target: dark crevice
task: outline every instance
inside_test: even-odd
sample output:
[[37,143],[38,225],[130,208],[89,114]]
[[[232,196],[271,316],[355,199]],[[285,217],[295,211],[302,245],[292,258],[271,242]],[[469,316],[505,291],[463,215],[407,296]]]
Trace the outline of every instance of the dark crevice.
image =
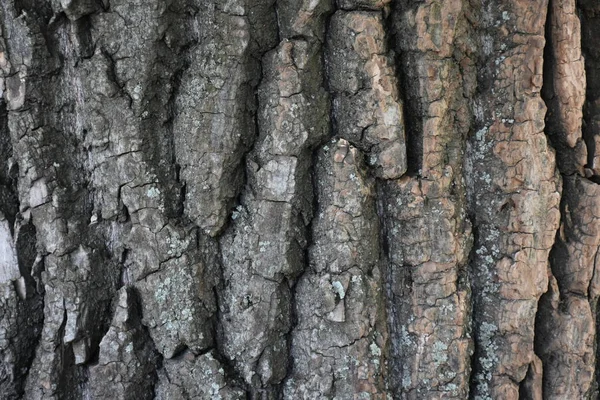
[[412,297],[413,285],[413,279],[410,265],[395,265],[390,259],[390,245],[391,231],[398,222],[386,212],[386,200],[394,194],[388,192],[387,180],[378,179],[376,183],[377,187],[375,202],[377,207],[377,216],[380,220],[379,229],[379,254],[383,291],[387,325],[390,339],[386,350],[388,357],[388,361],[386,381],[394,398],[400,398],[407,395],[403,390],[402,380],[404,368],[411,368],[403,364],[405,357],[401,344],[403,337],[402,327],[406,322],[404,310],[406,299]]
[[38,0],[14,0],[14,6],[17,16],[21,15],[24,13],[32,14],[36,17],[41,17],[43,20],[48,21],[51,19],[54,14],[51,7],[50,1]]
[[121,273],[120,281],[117,287],[117,291],[124,287],[129,287],[133,285],[133,281],[130,270],[128,264],[128,258],[130,255],[130,249],[126,248],[123,248],[121,253],[119,262]]
[[600,98],[600,60],[600,54],[598,50],[597,42],[600,37],[600,10],[598,6],[594,1],[586,0],[580,0],[578,3],[578,8],[581,25],[581,48],[584,59],[587,80],[586,93],[586,99],[583,110],[583,122],[582,131],[584,140],[588,149],[587,165],[597,176],[600,172],[600,165],[594,165],[596,153],[596,138],[600,133],[600,104],[597,103]]
[[[545,360],[541,357],[547,347],[545,340],[547,333],[545,330],[547,326],[547,320],[551,314],[551,299],[552,293],[550,293],[551,288],[548,286],[546,293],[542,294],[538,302],[534,325],[534,352],[540,359],[543,365]],[[547,374],[542,374],[542,393],[545,386],[546,386]]]
[[[590,142],[585,139],[585,122],[583,126],[583,141],[587,148],[588,156],[587,165],[581,166],[577,156],[577,147],[572,148],[568,145],[567,138],[569,132],[565,132],[560,114],[562,106],[556,92],[558,88],[554,87],[554,78],[557,73],[553,39],[553,9],[555,0],[549,0],[545,26],[545,36],[546,42],[543,55],[544,64],[541,97],[546,104],[548,108],[545,118],[545,127],[544,132],[549,140],[550,146],[555,150],[556,160],[556,167],[563,177],[563,184],[559,208],[561,216],[561,220],[552,246],[549,253],[548,260],[549,269],[558,286],[558,293],[553,293],[552,283],[538,301],[535,317],[534,332],[534,353],[539,356],[544,368],[554,368],[553,351],[547,351],[552,344],[553,319],[556,312],[567,315],[565,297],[569,292],[565,286],[569,281],[568,276],[566,281],[562,279],[565,275],[565,266],[573,256],[567,245],[572,227],[570,221],[571,203],[574,198],[576,203],[579,194],[570,190],[574,187],[570,182],[577,178],[577,174],[582,174],[585,167],[586,175],[591,159],[593,162],[593,149]],[[542,374],[540,391],[551,390],[555,385],[549,377],[556,374],[556,371]],[[520,399],[531,399],[523,383],[520,386]],[[556,310],[553,302],[553,296],[559,296],[560,300]],[[532,368],[530,364],[528,374],[529,375]],[[565,234],[560,234],[564,228]]]
[[[224,370],[228,382],[233,383],[244,390],[247,393],[249,393],[249,389],[245,382],[239,374],[232,361],[227,358],[223,349],[224,346],[223,341],[223,335],[222,328],[219,323],[223,318],[220,302],[220,292],[222,292],[222,287],[214,287],[212,288],[215,301],[216,312],[214,317],[213,330],[212,334],[215,339],[215,346],[213,355],[221,365]],[[222,277],[220,285],[224,285]],[[220,246],[219,247],[219,253],[221,253]]]
[[[591,170],[593,175],[587,178],[600,185],[600,166],[595,164],[595,158],[597,153],[596,144],[596,139],[600,132],[600,53],[598,43],[600,36],[600,4],[595,0],[578,0],[577,4],[581,25],[581,48],[584,59],[586,75],[586,99],[583,110],[583,124],[582,129],[583,137],[588,149],[587,167]],[[595,377],[590,393],[594,394],[589,398],[597,398],[600,387],[600,334],[600,304],[597,298],[589,298],[595,320],[596,334],[594,345],[595,363]]]
[[88,382],[87,367],[75,364],[75,357],[71,344],[64,343],[63,339],[67,320],[67,311],[65,306],[63,320],[61,326],[58,331],[58,335],[59,343],[55,351],[57,354],[60,364],[56,366],[58,369],[58,378],[55,395],[59,398],[64,399],[73,399],[82,398]]
[[[298,306],[296,298],[297,294],[297,286],[299,282],[306,274],[311,272],[310,261],[310,248],[315,242],[313,234],[314,221],[319,212],[319,207],[317,173],[316,168],[318,161],[318,153],[320,149],[331,138],[327,137],[317,144],[312,152],[310,168],[312,197],[312,217],[309,223],[304,228],[306,244],[303,250],[303,258],[304,270],[296,277],[292,280],[288,280],[288,287],[290,288],[291,316],[291,324],[289,332],[285,335],[288,348],[288,359],[286,373],[282,381],[281,389],[289,377],[291,377],[294,369],[294,360],[292,354],[292,340],[293,334],[298,325]],[[331,137],[331,124],[330,126],[330,135]]]
[[[141,297],[137,290],[130,286],[127,290],[128,302],[127,301],[128,313],[130,317],[126,324],[126,329],[135,329],[140,332],[139,341],[134,346],[134,351],[141,351],[149,349],[151,357],[148,361],[152,370],[147,376],[150,380],[150,392],[154,392],[158,380],[158,372],[163,366],[163,357],[158,351],[149,331],[148,327],[143,324],[143,314],[142,310]],[[146,368],[143,365],[138,368]]]
[[[476,328],[478,325],[477,316],[481,314],[478,296],[474,295],[471,298],[471,303],[470,307],[471,311],[471,316],[470,321],[472,326],[473,350],[470,362],[469,398],[469,400],[474,400],[475,396],[477,384],[478,383],[476,377],[482,370],[480,363],[482,352],[477,337],[479,335]],[[473,245],[469,254],[467,263],[468,267],[468,274],[471,278],[471,291],[475,292],[477,289],[475,285],[477,284],[475,277],[476,275],[476,246]],[[468,215],[472,228],[473,244],[479,243],[480,237],[476,215]]]
[[519,400],[536,400],[534,393],[535,388],[532,385],[535,383],[533,381],[535,372],[533,371],[534,365],[530,364],[527,371],[526,376],[521,382],[518,382],[519,392]]
[[[41,277],[33,270],[37,257],[37,252],[36,248],[37,244],[36,229],[34,224],[30,221],[23,221],[21,216],[19,215],[15,235],[15,245],[17,253],[17,257],[20,274],[23,278],[27,286],[35,291],[39,281],[41,284]],[[44,293],[37,293],[38,295],[42,295]]]
[[5,101],[0,101],[0,212],[8,221],[11,232],[14,236],[14,227],[20,204],[17,191],[17,187],[18,165],[12,160],[13,152],[12,144],[8,125],[8,114]]
[[410,75],[416,70],[413,64],[415,54],[401,49],[401,35],[409,33],[399,30],[396,19],[405,9],[408,5],[403,2],[391,2],[389,15],[384,20],[388,51],[392,53],[394,61],[398,86],[398,93],[401,101],[404,120],[404,131],[406,143],[407,175],[413,177],[420,176],[423,164],[423,131],[422,120],[423,112],[418,96],[419,90],[418,85],[420,80],[415,76]]
[[564,146],[563,133],[557,130],[559,127],[555,110],[554,109],[558,102],[555,96],[555,90],[553,77],[554,73],[555,56],[553,51],[552,30],[552,4],[554,0],[549,0],[545,25],[545,45],[543,55],[543,79],[541,91],[541,96],[548,108],[545,119],[545,132],[549,139],[550,143],[558,154],[560,148],[564,151]]
[[[170,160],[170,164],[167,168],[165,179],[164,186],[171,186],[170,182],[174,181],[172,189],[167,191],[165,203],[169,205],[166,211],[167,217],[180,220],[185,216],[186,184],[180,180],[180,173],[181,167],[177,160],[177,152],[175,148],[175,138],[174,123],[177,113],[176,102],[181,90],[182,78],[191,65],[191,61],[188,52],[196,44],[195,42],[180,50],[177,59],[183,60],[181,65],[173,74],[170,79],[172,89],[166,104],[166,117],[164,137],[165,147],[157,152],[157,162],[165,158]],[[166,152],[171,154],[162,154]]]
[[600,328],[600,300],[595,298],[595,301],[591,303],[592,307],[592,313],[594,317],[594,322],[596,334],[594,340],[595,370],[595,374],[593,384],[591,388],[590,387],[590,392],[594,394],[594,396],[590,396],[590,399],[593,398],[599,399],[600,389],[600,334],[599,336]]
[[423,130],[422,121],[420,117],[421,110],[418,102],[409,95],[411,88],[408,82],[412,80],[409,77],[404,71],[410,68],[410,64],[405,53],[405,56],[399,55],[397,57],[398,74],[401,90],[402,104],[404,116],[406,137],[407,167],[406,175],[415,177],[421,175],[423,162]]

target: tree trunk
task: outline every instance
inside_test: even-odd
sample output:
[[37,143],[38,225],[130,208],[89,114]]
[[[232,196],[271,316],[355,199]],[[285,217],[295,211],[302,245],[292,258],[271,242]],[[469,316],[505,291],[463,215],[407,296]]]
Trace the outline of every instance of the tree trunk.
[[600,2],[591,0],[0,0],[0,76],[4,99],[0,104],[0,399],[595,399],[598,395],[598,300],[600,296],[600,93]]

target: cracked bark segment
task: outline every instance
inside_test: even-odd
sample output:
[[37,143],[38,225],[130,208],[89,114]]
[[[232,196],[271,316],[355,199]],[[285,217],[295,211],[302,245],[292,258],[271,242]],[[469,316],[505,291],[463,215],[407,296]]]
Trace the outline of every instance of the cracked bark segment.
[[50,254],[44,258],[45,270],[42,275],[45,284],[44,309],[44,321],[40,343],[36,350],[36,356],[27,380],[27,393],[33,398],[53,398],[63,396],[63,391],[69,390],[83,380],[83,364],[89,361],[100,341],[109,307],[111,298],[115,291],[118,277],[118,270],[113,262],[105,258],[103,253],[81,246],[73,251],[61,256]]
[[171,358],[186,347],[197,353],[210,347],[213,343],[212,332],[213,328],[211,318],[216,310],[210,280],[206,278],[207,266],[190,252],[164,262],[159,271],[148,276],[136,284],[140,294],[144,322],[160,353],[167,358]]
[[563,198],[561,206],[563,218],[551,256],[552,272],[558,282],[561,292],[579,295],[593,299],[600,295],[600,288],[595,268],[596,256],[600,243],[600,222],[598,218],[600,214],[600,186],[584,178],[577,176],[564,176],[563,181]]
[[470,333],[470,293],[466,276],[466,266],[472,240],[470,224],[466,216],[465,186],[462,177],[465,146],[464,141],[470,127],[470,112],[465,98],[474,93],[474,46],[470,39],[470,28],[465,15],[469,8],[459,1],[427,1],[415,3],[404,3],[393,10],[392,22],[397,38],[396,44],[405,81],[403,86],[410,125],[410,168],[413,176],[382,183],[379,187],[379,212],[384,228],[383,244],[390,327],[390,386],[395,397],[407,398],[464,398],[468,397],[472,344]]
[[[221,318],[220,323],[223,339],[223,352],[234,364],[244,380],[258,392],[269,392],[270,386],[278,384],[284,377],[287,364],[287,352],[286,335],[291,327],[291,294],[287,282],[279,282],[267,279],[254,272],[249,261],[239,265],[245,270],[230,274],[230,266],[224,261],[225,287],[221,294]],[[229,254],[225,253],[225,257],[230,258]]]
[[[168,176],[170,166],[156,162],[154,152],[159,147],[162,131],[146,123],[149,109],[167,103],[164,97],[145,92],[148,81],[154,79],[153,63],[161,64],[153,54],[158,46],[153,42],[163,35],[160,22],[164,19],[164,9],[159,2],[143,2],[127,20],[120,15],[129,8],[130,3],[114,1],[111,13],[92,16],[86,30],[80,23],[63,20],[50,28],[48,38],[57,37],[58,47],[55,51],[67,60],[62,70],[51,83],[57,90],[33,91],[23,100],[55,107],[57,117],[39,121],[37,111],[13,112],[11,127],[15,148],[22,150],[18,161],[23,170],[21,184],[31,183],[31,189],[23,195],[22,212],[30,212],[39,235],[40,251],[46,252],[46,314],[42,339],[29,379],[28,390],[33,398],[60,397],[64,391],[85,390],[84,376],[87,362],[99,343],[107,321],[110,299],[115,290],[120,272],[118,261],[130,247],[133,260],[141,253],[153,251],[153,243],[164,259],[171,258],[161,230],[167,223],[170,204]],[[127,236],[132,224],[147,229],[158,236],[157,242],[131,242]],[[57,45],[53,41],[38,44],[34,53],[38,58],[48,59],[49,69],[57,64],[42,50]],[[97,187],[99,196],[92,199],[89,189],[92,185]],[[164,111],[150,121],[167,120]],[[95,53],[88,49],[92,40],[99,46]],[[82,57],[92,57],[91,61],[79,64],[75,61]],[[152,271],[160,269],[158,263],[150,266]],[[127,228],[115,222],[131,222]],[[29,25],[35,27],[38,21],[34,19]],[[97,60],[99,69],[92,67]],[[85,118],[89,110],[91,119]]]
[[[595,319],[593,310],[596,306],[597,296],[589,286],[595,273],[595,258],[600,242],[591,238],[598,236],[594,215],[597,208],[594,196],[597,192],[595,184],[579,177],[576,173],[589,176],[593,173],[593,162],[588,165],[587,149],[582,132],[582,110],[586,96],[586,83],[583,58],[581,52],[581,30],[575,2],[566,0],[550,1],[547,32],[549,42],[545,50],[551,54],[546,58],[544,68],[545,78],[542,94],[549,108],[546,131],[556,150],[557,166],[563,177],[563,196],[561,205],[562,223],[550,256],[551,271],[548,292],[541,297],[536,323],[536,334],[535,349],[543,364],[543,374],[542,387],[545,398],[592,398],[595,367],[594,347],[595,343]],[[590,158],[594,158],[594,148],[590,147]],[[570,381],[577,374],[577,384]]]
[[246,393],[234,385],[228,377],[222,365],[215,357],[213,351],[196,357],[191,351],[187,351],[178,357],[164,362],[163,368],[160,372],[160,380],[156,390],[156,400],[183,400],[206,399],[239,400],[246,399]]
[[546,77],[542,93],[548,107],[547,124],[546,132],[555,148],[558,167],[563,174],[570,174],[577,172],[584,175],[583,167],[587,164],[587,150],[582,134],[583,108],[586,96],[586,83],[584,61],[581,50],[581,35],[580,22],[574,0],[557,0],[550,3],[548,25],[546,29],[549,33],[547,49],[550,55],[544,65]]
[[373,203],[374,191],[373,183],[367,174],[363,154],[346,140],[338,139],[330,142],[321,148],[318,157],[317,173],[318,201],[319,205],[318,214],[313,222],[313,243],[309,250],[311,269],[317,273],[343,273],[356,266],[367,274],[378,262],[378,241],[379,237],[377,219]]
[[[164,199],[161,212],[170,218],[178,214],[180,201],[180,185],[176,178],[172,140],[172,98],[178,89],[174,77],[181,68],[182,56],[178,58],[181,43],[173,44],[178,29],[171,28],[172,20],[178,19],[185,28],[190,19],[168,10],[162,0],[154,0],[146,2],[133,2],[136,13],[129,13],[130,1],[112,1],[110,12],[96,13],[89,17],[88,29],[91,40],[95,45],[73,71],[74,91],[81,98],[78,113],[84,136],[83,145],[88,151],[88,162],[94,189],[94,202],[93,221],[116,220],[125,223],[128,217],[121,195],[125,186],[135,187],[154,183]],[[167,40],[172,48],[166,45]]]
[[577,295],[560,293],[558,284],[554,277],[550,277],[548,292],[541,298],[537,317],[540,322],[536,328],[536,333],[539,337],[536,347],[536,351],[543,362],[543,391],[545,399],[584,398],[591,398],[594,388],[592,387],[595,369],[595,353],[594,349],[595,331],[594,317],[588,299]]
[[368,163],[375,168],[377,176],[386,179],[399,178],[406,170],[406,149],[404,131],[404,121],[393,59],[388,52],[382,16],[380,12],[338,11],[332,17],[328,31],[326,54],[328,62],[329,83],[334,97],[333,105],[334,115],[337,125],[337,134],[368,153]]
[[313,222],[313,244],[309,250],[310,270],[303,275],[296,288],[296,304],[299,321],[292,334],[293,369],[284,386],[284,397],[302,399],[321,398],[386,398],[385,374],[387,335],[378,254],[378,228],[374,197],[374,182],[367,176],[362,154],[342,138],[323,146],[319,154],[316,168],[319,206],[318,215]]
[[[405,178],[395,181],[391,181],[381,188],[381,211],[385,227],[385,242],[388,249],[389,316],[391,323],[391,335],[394,339],[390,356],[395,360],[392,365],[394,377],[392,384],[396,395],[415,399],[423,396],[435,398],[465,398],[469,390],[470,358],[472,351],[468,320],[470,312],[470,297],[463,276],[470,248],[470,226],[467,221],[464,207],[459,207],[447,193],[453,177],[449,172],[441,182]],[[419,218],[426,214],[430,218]]]
[[9,400],[22,398],[24,391],[25,378],[31,365],[42,328],[43,310],[42,296],[32,290],[24,299],[12,282],[2,282],[0,286],[0,392],[3,398]]
[[[216,310],[213,288],[219,273],[219,264],[214,262],[214,244],[197,233],[194,228],[178,221],[181,186],[177,179],[171,121],[176,99],[180,91],[178,76],[186,70],[181,62],[168,59],[194,43],[194,37],[183,38],[182,30],[199,22],[176,8],[168,9],[162,1],[140,3],[137,12],[126,20],[121,15],[128,15],[129,2],[116,2],[110,12],[93,16],[93,35],[100,45],[89,62],[84,62],[82,67],[88,74],[83,87],[90,116],[87,122],[90,127],[86,144],[93,149],[94,182],[97,189],[96,208],[92,218],[95,222],[125,223],[123,227],[111,227],[107,235],[110,241],[116,241],[114,252],[121,256],[123,265],[122,283],[135,286],[140,292],[145,324],[149,324],[150,334],[162,356],[171,357],[187,345],[198,353],[212,345],[213,314]],[[109,31],[114,25],[123,28],[116,35]],[[181,26],[172,26],[174,20],[180,21]],[[168,290],[173,292],[173,299],[167,295]],[[111,179],[115,174],[120,180]]]
[[[468,10],[469,6],[460,0],[439,1],[435,0],[428,0],[417,5],[406,2],[395,10],[394,21],[394,28],[398,33],[398,45],[406,51],[425,53],[430,53],[439,59],[451,57],[456,49],[458,42],[469,39],[467,32],[458,30],[458,26],[466,22],[463,18],[457,18],[464,12]],[[465,33],[465,37],[461,37],[460,33]]]
[[181,178],[186,186],[185,213],[194,222],[212,236],[220,232],[225,224],[234,198],[238,195],[242,185],[242,158],[254,140],[256,135],[254,117],[256,107],[253,93],[260,77],[260,69],[256,61],[268,48],[273,46],[272,40],[277,37],[272,0],[230,2],[221,6],[219,1],[199,4],[201,11],[197,23],[203,27],[196,50],[191,54],[190,65],[181,78],[180,92],[176,102],[177,115],[174,121],[175,149],[177,161],[181,168]]
[[476,88],[476,73],[474,64],[477,56],[472,28],[467,17],[471,8],[459,0],[441,1],[426,1],[421,3],[405,4],[395,9],[392,15],[392,25],[397,36],[396,49],[400,55],[400,65],[405,76],[403,82],[406,110],[411,128],[409,146],[409,167],[412,173],[433,180],[439,179],[447,165],[452,165],[454,173],[459,173],[464,153],[464,139],[469,131],[471,123],[471,111],[465,98],[472,98]]
[[[98,49],[92,58],[81,63],[82,74],[87,74],[90,78],[83,81],[83,91],[85,98],[85,111],[87,115],[87,134],[85,145],[90,149],[91,179],[95,188],[94,199],[94,211],[95,221],[124,219],[124,205],[121,197],[123,186],[136,181],[142,181],[146,174],[143,156],[141,150],[143,141],[137,128],[135,113],[129,108],[130,101],[111,76],[115,66],[112,60]],[[120,177],[115,179],[108,177]]]
[[20,74],[19,82],[14,87],[16,97],[11,94],[8,126],[19,169],[20,218],[32,221],[37,233],[37,252],[44,256],[43,284],[45,288],[43,329],[35,358],[27,375],[26,390],[30,398],[50,398],[63,395],[65,390],[78,393],[83,376],[80,364],[87,362],[99,342],[118,275],[116,263],[108,258],[103,244],[97,242],[97,232],[87,226],[90,194],[87,175],[84,171],[84,157],[77,144],[81,137],[76,118],[69,110],[76,107],[64,92],[72,89],[71,74],[72,59],[67,62],[63,70],[59,70],[59,58],[69,58],[74,50],[69,40],[52,42],[50,37],[40,34],[50,29],[54,38],[66,39],[70,27],[67,22],[56,24],[49,29],[45,22],[50,19],[47,4],[34,8],[24,5],[22,17],[16,25],[7,21],[16,18],[12,5],[4,4],[3,23],[11,27],[7,43],[8,56],[11,74]]
[[548,398],[586,398],[592,394],[595,369],[595,354],[594,350],[596,333],[594,310],[600,293],[598,278],[597,254],[600,246],[600,224],[597,216],[600,215],[600,189],[598,185],[574,174],[563,178],[563,197],[561,208],[563,218],[556,242],[550,255],[552,273],[548,290],[540,301],[536,331],[536,350],[544,365],[544,395]]
[[99,2],[92,0],[52,0],[53,5],[54,9],[58,12],[64,11],[68,18],[72,20],[77,20],[86,15],[88,15],[98,10],[99,8]]
[[[259,99],[260,109],[258,115],[259,136],[252,154],[260,167],[268,169],[269,162],[275,162],[278,156],[284,157],[306,158],[310,149],[325,138],[329,129],[329,96],[322,86],[323,76],[321,57],[321,47],[304,40],[283,40],[277,48],[265,55],[263,67],[263,83],[259,89]],[[256,176],[262,185],[276,185],[280,180]],[[274,166],[274,172],[281,169]],[[290,201],[289,197],[280,201]],[[262,174],[260,169],[256,175]],[[256,187],[261,188],[257,181]],[[275,202],[280,200],[272,198]]]
[[[0,9],[0,209],[0,398],[52,399],[105,398],[468,398],[593,398],[597,393],[597,312],[600,282],[597,266],[596,208],[600,135],[600,5],[597,0],[483,0],[224,0],[1,0]],[[542,130],[557,150],[557,163],[564,180],[561,228],[557,234],[559,178]],[[473,379],[468,383],[472,331],[477,339]],[[468,262],[471,218],[477,244]],[[317,153],[332,128],[337,140]],[[549,110],[544,129],[540,87]],[[542,68],[543,22],[548,42]],[[584,121],[580,129],[582,94],[585,90]],[[328,89],[335,101],[331,122]],[[470,283],[476,301],[471,314]],[[465,186],[469,187],[468,219]]]
[[403,58],[403,66],[409,81],[406,93],[410,106],[413,130],[412,149],[410,168],[412,172],[425,179],[434,180],[444,180],[445,168],[449,165],[453,167],[451,171],[453,175],[460,172],[462,168],[460,161],[464,158],[464,140],[470,127],[471,119],[469,108],[464,100],[464,75],[469,75],[468,71],[464,73],[454,59],[440,58],[431,53],[407,52]]
[[157,378],[156,371],[158,355],[148,334],[141,322],[138,302],[133,288],[121,288],[117,294],[116,307],[110,327],[100,343],[99,350],[99,358],[97,364],[92,366],[89,371],[90,392],[93,399],[154,399],[153,388]]
[[264,80],[259,89],[259,138],[247,161],[248,186],[243,193],[240,206],[234,211],[232,229],[224,234],[221,241],[223,260],[225,287],[221,292],[221,329],[225,353],[254,393],[274,393],[275,388],[285,376],[288,360],[287,335],[291,327],[292,283],[304,269],[304,254],[306,246],[306,227],[312,217],[311,153],[313,147],[328,133],[328,97],[321,85],[323,71],[319,45],[300,40],[284,40],[263,59]]
[[[85,246],[80,247],[62,257],[58,257],[50,255],[46,257],[46,266],[45,275],[52,277],[55,293],[61,293],[54,300],[63,305],[56,308],[64,310],[64,316],[62,320],[62,343],[73,345],[74,360],[75,364],[83,364],[89,360],[100,339],[98,335],[102,330],[105,321],[98,316],[106,315],[116,289],[119,272],[118,265],[105,259],[101,253]],[[56,304],[50,304],[46,307],[56,307]]]
[[325,27],[325,20],[332,9],[334,0],[279,0],[277,10],[280,33],[283,38],[290,39],[294,37],[302,36],[318,40],[320,42],[324,41]]
[[489,3],[484,3],[481,10],[481,52],[484,57],[481,74],[487,77],[488,84],[482,88],[474,103],[477,130],[470,140],[466,174],[470,200],[470,212],[474,215],[477,234],[471,266],[474,298],[474,326],[476,347],[473,386],[475,397],[517,399],[519,395],[519,383],[525,379],[529,366],[533,361],[534,322],[538,300],[548,287],[548,255],[553,243],[559,220],[560,179],[555,172],[555,159],[543,133],[546,108],[541,97],[545,10],[547,1],[507,3],[504,7],[494,7]]

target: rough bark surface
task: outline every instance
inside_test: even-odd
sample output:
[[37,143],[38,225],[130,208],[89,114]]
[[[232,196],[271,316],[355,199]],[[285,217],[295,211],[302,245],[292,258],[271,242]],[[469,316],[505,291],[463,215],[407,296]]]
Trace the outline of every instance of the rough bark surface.
[[600,2],[591,0],[0,0],[0,399],[174,399],[595,399],[599,396],[600,202],[600,42]]

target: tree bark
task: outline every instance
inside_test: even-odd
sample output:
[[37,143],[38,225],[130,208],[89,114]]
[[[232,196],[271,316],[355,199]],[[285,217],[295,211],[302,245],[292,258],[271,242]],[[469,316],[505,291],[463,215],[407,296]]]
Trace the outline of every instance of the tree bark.
[[593,0],[0,0],[0,341],[0,399],[509,399],[596,399],[599,391],[600,203],[600,4]]

